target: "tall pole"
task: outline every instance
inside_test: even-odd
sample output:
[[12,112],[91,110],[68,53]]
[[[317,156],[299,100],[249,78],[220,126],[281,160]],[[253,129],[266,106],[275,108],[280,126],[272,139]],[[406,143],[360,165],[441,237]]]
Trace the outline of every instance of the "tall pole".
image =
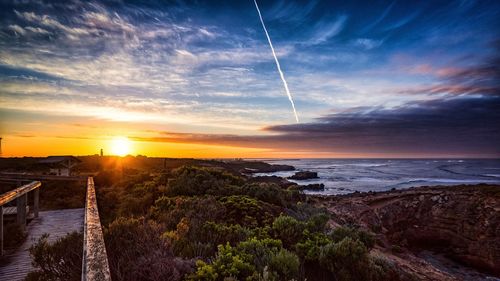
[[0,157],[2,157],[2,150],[1,143],[2,139],[0,136]]

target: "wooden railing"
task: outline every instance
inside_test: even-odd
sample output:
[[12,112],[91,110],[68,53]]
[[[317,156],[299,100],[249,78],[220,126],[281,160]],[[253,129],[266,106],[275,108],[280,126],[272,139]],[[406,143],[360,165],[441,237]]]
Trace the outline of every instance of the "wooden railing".
[[[99,217],[94,182],[92,177],[88,177],[87,182],[87,192],[85,205],[84,224],[83,258],[82,265],[82,281],[111,281],[109,266],[105,247],[103,234]],[[0,254],[3,254],[3,219],[4,205],[16,199],[17,201],[17,221],[24,230],[26,229],[28,193],[34,191],[34,199],[33,206],[34,217],[37,218],[39,214],[39,189],[42,185],[38,180],[32,182],[0,195]]]
[[0,255],[3,255],[3,225],[4,209],[4,205],[16,199],[17,215],[16,213],[17,222],[21,227],[24,232],[26,227],[27,217],[27,210],[28,198],[27,196],[30,191],[34,191],[34,202],[33,209],[35,218],[38,217],[39,211],[39,187],[41,187],[41,183],[38,181],[34,181],[30,183],[17,188],[13,190],[0,195]]
[[89,177],[87,184],[87,192],[85,208],[84,233],[83,258],[82,269],[82,281],[109,281],[111,280],[109,267],[103,235],[99,217],[94,182],[92,177]]

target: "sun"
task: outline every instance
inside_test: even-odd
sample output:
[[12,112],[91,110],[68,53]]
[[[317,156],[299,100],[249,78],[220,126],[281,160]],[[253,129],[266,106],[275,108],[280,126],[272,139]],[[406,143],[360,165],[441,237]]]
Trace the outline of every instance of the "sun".
[[124,137],[116,137],[111,140],[111,151],[113,155],[124,156],[131,153],[131,142],[128,138]]

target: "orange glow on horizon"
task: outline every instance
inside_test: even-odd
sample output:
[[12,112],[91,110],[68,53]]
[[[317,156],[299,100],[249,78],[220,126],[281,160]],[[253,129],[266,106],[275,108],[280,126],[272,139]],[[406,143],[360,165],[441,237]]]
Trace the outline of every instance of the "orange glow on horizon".
[[[289,151],[266,148],[255,148],[210,144],[177,143],[161,142],[138,141],[123,137],[114,137],[78,138],[19,136],[6,135],[2,140],[2,157],[43,157],[51,155],[72,155],[79,156],[99,154],[101,147],[106,155],[113,155],[124,156],[128,154],[133,155],[142,155],[150,157],[189,158],[420,158],[424,156],[418,154],[382,153],[375,152],[370,154],[342,152],[293,151]],[[463,155],[437,155],[433,158],[463,158]]]
[[8,136],[4,136],[2,142],[3,157],[25,157],[23,156],[43,157],[51,155],[73,155],[78,156],[99,154],[101,147],[106,155],[113,155],[124,156],[128,154],[133,155],[143,155],[151,157],[194,158],[225,158],[266,157],[265,155],[272,151],[271,149],[246,148],[218,145],[206,145],[202,144],[157,142],[135,141],[125,137],[101,138],[70,138],[48,137]]

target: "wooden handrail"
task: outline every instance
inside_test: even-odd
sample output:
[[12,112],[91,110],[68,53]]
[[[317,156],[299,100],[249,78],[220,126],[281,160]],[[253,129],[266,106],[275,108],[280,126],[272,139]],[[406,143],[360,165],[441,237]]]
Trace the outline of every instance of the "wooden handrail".
[[37,181],[34,181],[30,183],[22,186],[13,190],[7,192],[1,195],[0,196],[0,206],[2,206],[11,201],[35,189],[41,186],[41,182]]
[[109,281],[111,280],[109,267],[104,240],[98,211],[95,189],[93,178],[89,176],[87,186],[87,192],[85,208],[84,235],[82,274],[82,281]]
[[3,206],[4,205],[16,199],[17,210],[16,217],[16,222],[18,223],[22,230],[26,230],[27,216],[27,209],[28,200],[27,193],[34,190],[34,217],[37,218],[39,213],[39,187],[41,187],[41,182],[37,181],[34,181],[30,183],[17,188],[0,195],[0,256],[3,256],[4,252],[3,250],[4,244],[3,236],[4,232],[3,227],[3,217],[4,213]]

